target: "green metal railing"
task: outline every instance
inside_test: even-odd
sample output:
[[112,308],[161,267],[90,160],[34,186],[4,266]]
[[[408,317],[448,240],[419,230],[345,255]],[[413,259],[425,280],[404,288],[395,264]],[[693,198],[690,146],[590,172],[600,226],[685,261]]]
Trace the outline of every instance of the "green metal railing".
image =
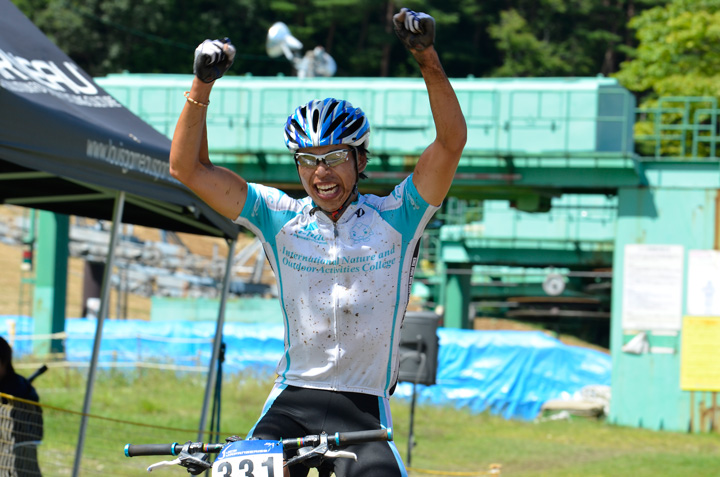
[[637,109],[636,131],[641,130],[635,136],[640,160],[673,161],[718,161],[717,144],[720,139],[718,132],[718,116],[720,112],[718,108],[718,99],[714,97],[662,97],[657,100],[657,106]]

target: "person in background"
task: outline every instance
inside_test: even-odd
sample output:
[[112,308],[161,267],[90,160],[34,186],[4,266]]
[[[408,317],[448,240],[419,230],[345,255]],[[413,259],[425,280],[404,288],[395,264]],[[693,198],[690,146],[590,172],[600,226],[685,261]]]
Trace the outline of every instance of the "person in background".
[[0,392],[30,401],[39,402],[39,397],[35,389],[28,379],[16,373],[12,361],[12,350],[9,344],[4,338],[0,337]]
[[[6,474],[20,477],[35,477],[42,476],[37,459],[37,445],[43,436],[43,424],[42,409],[37,405],[32,404],[40,402],[37,391],[28,379],[16,373],[13,366],[12,349],[7,341],[0,336],[0,392],[23,400],[23,401],[2,397],[2,404],[0,408],[0,419],[11,419],[12,424],[11,448],[0,447],[1,471],[7,470],[5,464],[10,456],[15,473]],[[3,435],[3,445],[7,439]]]

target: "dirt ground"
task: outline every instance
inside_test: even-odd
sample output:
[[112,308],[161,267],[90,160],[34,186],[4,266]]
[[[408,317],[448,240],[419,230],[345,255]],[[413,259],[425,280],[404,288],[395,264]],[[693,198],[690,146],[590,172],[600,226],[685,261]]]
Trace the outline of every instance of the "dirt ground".
[[571,335],[562,334],[558,336],[553,332],[539,326],[512,320],[497,318],[476,318],[474,321],[474,329],[479,330],[499,330],[522,331],[541,331],[548,335],[556,338],[567,345],[578,346],[594,349],[604,353],[609,354],[609,350],[605,348],[591,344]]

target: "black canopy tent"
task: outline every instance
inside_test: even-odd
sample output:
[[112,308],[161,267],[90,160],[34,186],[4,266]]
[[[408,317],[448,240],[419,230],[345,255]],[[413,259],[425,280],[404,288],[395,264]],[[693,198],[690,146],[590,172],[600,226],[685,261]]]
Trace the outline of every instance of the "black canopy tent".
[[8,0],[0,0],[0,203],[20,205],[60,213],[112,220],[113,224],[102,288],[101,305],[90,367],[73,475],[78,475],[88,414],[90,407],[104,319],[107,315],[109,291],[109,275],[112,271],[119,222],[130,223],[168,230],[225,237],[230,245],[218,320],[200,425],[200,434],[205,427],[207,409],[215,379],[233,251],[239,227],[214,211],[169,174],[169,140],[122,106],[101,88],[39,30]]
[[8,0],[1,0],[0,6],[0,155],[0,201],[11,204],[25,205],[56,212],[105,219],[111,219],[115,190],[124,190],[128,196],[123,221],[168,230],[232,237],[237,237],[238,227],[215,212],[169,174],[168,157],[170,141],[117,102],[98,86],[48,39]]

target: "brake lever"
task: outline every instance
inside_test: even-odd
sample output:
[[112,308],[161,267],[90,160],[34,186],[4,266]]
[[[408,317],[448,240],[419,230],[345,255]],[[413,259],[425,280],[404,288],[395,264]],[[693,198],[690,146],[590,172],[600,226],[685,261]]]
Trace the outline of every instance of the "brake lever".
[[302,462],[313,457],[318,456],[329,458],[349,458],[357,461],[357,456],[355,453],[346,451],[335,451],[329,448],[327,438],[327,434],[320,434],[321,443],[308,451],[303,452],[303,448],[298,450],[298,455],[288,460],[284,465],[284,467]]
[[202,447],[195,443],[188,441],[184,445],[180,453],[176,459],[169,461],[162,461],[151,465],[147,468],[147,472],[151,472],[157,468],[166,466],[179,465],[186,468],[189,473],[193,475],[198,475],[210,469],[213,465],[208,460],[208,456],[206,453],[198,452],[197,449]]
[[357,461],[357,456],[355,453],[346,451],[338,451],[328,450],[324,455],[325,457],[330,458],[349,458],[354,460]]
[[152,472],[154,469],[165,466],[179,465],[180,464],[180,460],[181,459],[177,458],[171,461],[163,461],[152,464],[147,468],[147,472]]
[[298,450],[298,455],[286,461],[283,467],[287,467],[304,461],[317,456],[325,456],[329,452],[333,452],[328,449],[327,443],[319,445],[316,447],[301,453],[303,450],[302,448]]

